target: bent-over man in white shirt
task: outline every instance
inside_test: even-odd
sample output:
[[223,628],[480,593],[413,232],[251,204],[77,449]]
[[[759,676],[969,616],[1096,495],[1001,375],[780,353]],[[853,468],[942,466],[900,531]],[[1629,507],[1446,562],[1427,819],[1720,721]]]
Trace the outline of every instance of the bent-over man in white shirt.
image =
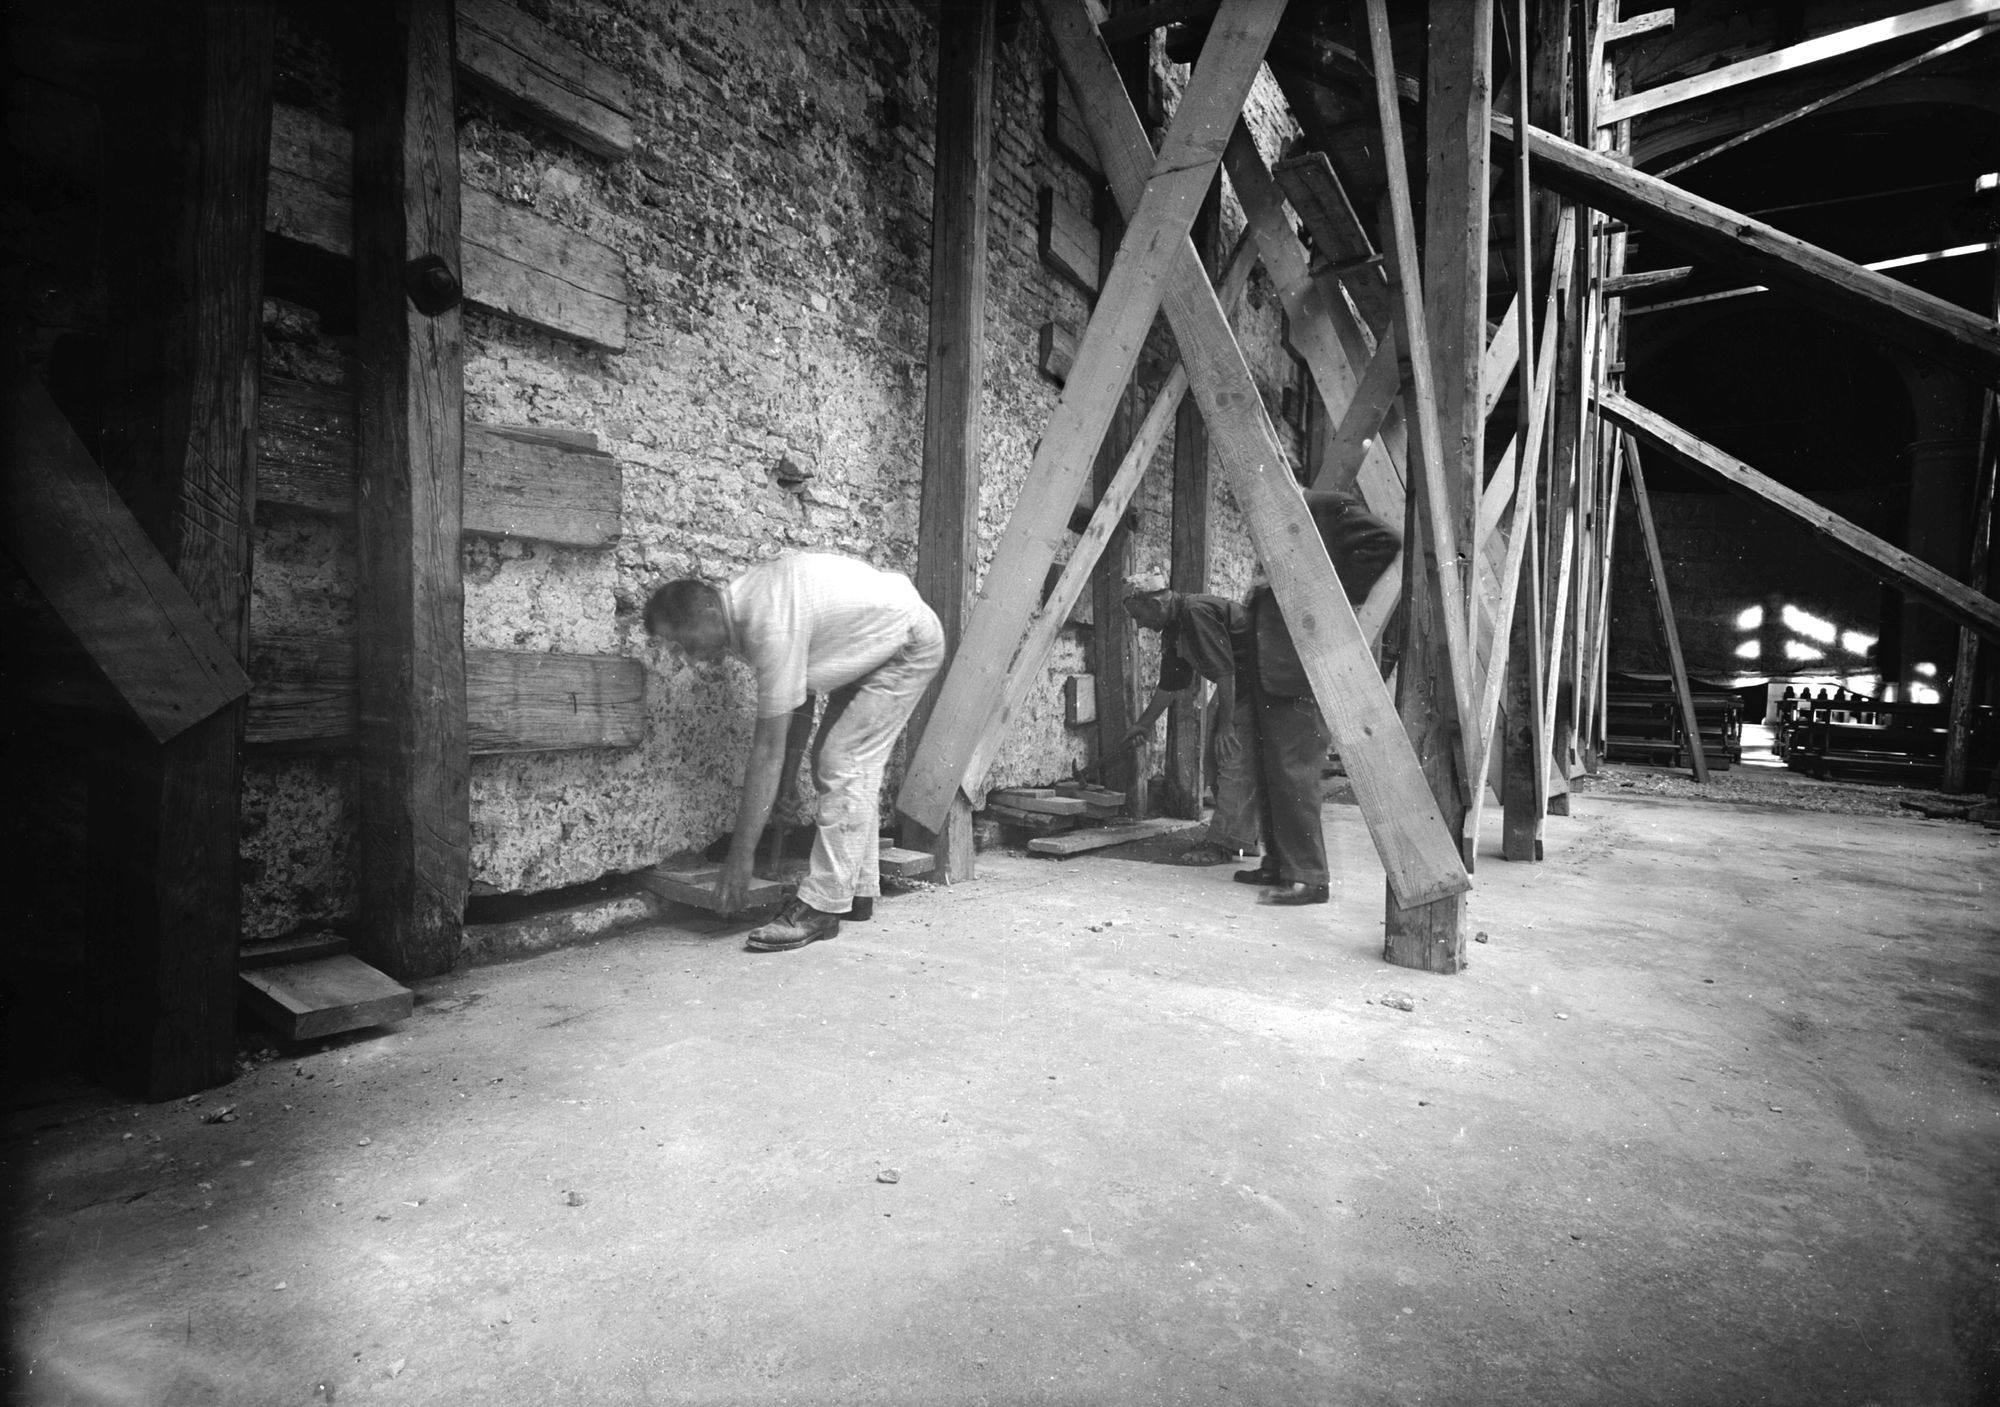
[[732,652],[752,665],[758,681],[757,723],[729,852],[716,883],[718,909],[727,914],[742,906],[757,845],[778,793],[793,715],[813,692],[828,695],[812,768],[820,800],[809,874],[775,921],[751,931],[745,946],[755,951],[783,951],[833,936],[857,899],[879,896],[879,800],[886,763],[898,736],[943,659],[945,639],[938,619],[908,578],[835,553],[793,553],[756,566],[721,587],[685,578],[656,589],[645,610],[646,628],[697,660],[716,660]]

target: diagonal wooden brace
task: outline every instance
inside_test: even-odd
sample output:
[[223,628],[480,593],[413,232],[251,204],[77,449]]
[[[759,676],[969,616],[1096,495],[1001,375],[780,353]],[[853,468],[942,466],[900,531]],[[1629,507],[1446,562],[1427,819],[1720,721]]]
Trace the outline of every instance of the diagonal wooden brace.
[[[1039,601],[1039,590],[1067,527],[1070,513],[1157,311],[1167,271],[1181,251],[1191,249],[1187,237],[1284,7],[1283,0],[1228,0],[1219,13],[1156,161],[1149,147],[1143,195],[1132,202],[1126,231],[1054,413],[1040,443],[898,797],[898,808],[922,825],[937,830],[961,784],[967,760],[981,737],[997,725],[1003,677]],[[1043,0],[1049,23],[1083,29],[1102,48],[1081,0]],[[1204,274],[1203,293],[1215,300]]]
[[[1450,835],[1362,632],[1310,518],[1240,349],[1191,244],[1182,239],[1162,301],[1207,427],[1343,759],[1397,903],[1407,908],[1431,903],[1471,888],[1454,836]],[[1136,207],[1151,155],[1144,132],[1097,34],[1050,15],[1059,64],[1076,92],[1114,194],[1124,209]]]

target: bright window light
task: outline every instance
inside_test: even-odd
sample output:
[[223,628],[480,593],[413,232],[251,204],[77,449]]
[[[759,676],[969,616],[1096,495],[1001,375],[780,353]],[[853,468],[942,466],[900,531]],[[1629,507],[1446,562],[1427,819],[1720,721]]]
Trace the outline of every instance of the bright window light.
[[1825,658],[1823,652],[1796,640],[1785,641],[1784,650],[1787,658],[1802,661],[1817,660]]
[[1934,704],[1941,701],[1939,691],[1931,686],[1922,684],[1911,684],[1909,691],[1909,700],[1915,703]]
[[1736,624],[1738,628],[1745,631],[1758,629],[1762,626],[1764,617],[1764,608],[1760,605],[1753,605],[1740,612],[1736,619]]
[[1781,617],[1785,625],[1796,633],[1824,644],[1833,644],[1839,631],[1832,623],[1813,616],[1794,606],[1788,605],[1783,608]]
[[1736,647],[1735,654],[1739,659],[1755,659],[1760,655],[1761,647],[1757,640],[1745,640]]
[[1864,655],[1877,644],[1877,639],[1857,631],[1846,631],[1841,634],[1840,643],[1843,650],[1856,655]]
[[1912,672],[1917,676],[1928,679],[1937,677],[1937,667],[1934,663],[1924,662],[1915,664],[1912,668]]

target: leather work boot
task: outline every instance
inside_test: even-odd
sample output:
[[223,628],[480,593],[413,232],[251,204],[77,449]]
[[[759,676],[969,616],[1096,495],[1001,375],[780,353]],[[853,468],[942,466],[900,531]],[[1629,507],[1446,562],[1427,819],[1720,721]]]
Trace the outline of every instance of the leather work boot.
[[840,927],[840,916],[820,911],[796,898],[788,900],[776,919],[753,930],[747,936],[745,947],[747,951],[764,952],[786,951],[837,935]]

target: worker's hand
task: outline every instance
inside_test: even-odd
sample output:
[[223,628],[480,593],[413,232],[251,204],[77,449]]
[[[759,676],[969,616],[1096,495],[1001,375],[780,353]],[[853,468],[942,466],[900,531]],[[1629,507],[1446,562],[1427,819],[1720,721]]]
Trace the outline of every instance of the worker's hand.
[[716,879],[715,890],[717,911],[724,915],[732,914],[743,907],[752,875],[751,856],[738,860],[733,854],[722,866]]

